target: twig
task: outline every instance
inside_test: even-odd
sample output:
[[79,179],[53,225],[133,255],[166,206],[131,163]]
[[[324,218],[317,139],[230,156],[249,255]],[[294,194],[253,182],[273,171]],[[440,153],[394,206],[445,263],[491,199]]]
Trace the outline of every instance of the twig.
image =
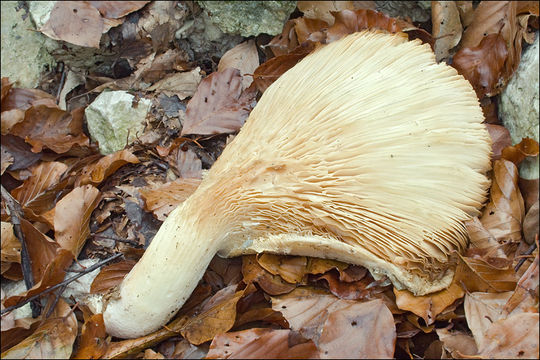
[[[23,232],[22,231],[20,218],[22,218],[23,211],[21,206],[16,199],[14,199],[8,191],[1,185],[1,195],[5,202],[10,212],[11,222],[13,225],[14,233],[21,244],[21,267],[25,284],[27,290],[32,288],[34,284],[34,279],[32,271],[31,262]],[[41,304],[37,301],[31,303],[32,315],[33,318],[37,318],[41,312]]]
[[53,286],[31,297],[20,303],[1,310],[0,315],[2,315],[8,312],[18,308],[33,300],[54,290],[64,286],[91,272],[100,267],[111,261],[116,259],[123,255],[122,253],[118,253],[104,260],[89,267],[84,271]]
[[534,243],[522,254],[519,256],[524,256],[520,258],[514,269],[515,271],[516,273],[522,265],[526,260],[527,259],[527,255],[531,255],[534,250],[536,247],[536,242],[532,242]]

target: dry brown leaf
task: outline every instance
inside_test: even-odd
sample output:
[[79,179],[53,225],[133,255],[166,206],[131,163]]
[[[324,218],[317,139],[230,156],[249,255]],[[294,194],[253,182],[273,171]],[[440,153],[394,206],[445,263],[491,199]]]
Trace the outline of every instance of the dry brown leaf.
[[103,314],[95,314],[85,321],[83,325],[79,344],[77,352],[72,357],[72,359],[99,359],[106,351],[108,343],[107,339],[107,335],[103,319]]
[[373,299],[378,294],[384,292],[389,285],[389,282],[384,278],[378,281],[375,281],[372,276],[365,272],[360,280],[347,282],[341,280],[342,275],[336,271],[330,271],[316,278],[318,280],[324,279],[328,284],[329,290],[336,296],[342,299],[355,300],[363,299],[368,300]]
[[314,258],[309,257],[308,260],[307,273],[312,274],[322,274],[332,269],[337,269],[341,274],[343,270],[348,268],[349,264],[335,260],[328,259]]
[[75,259],[84,245],[90,233],[89,223],[91,214],[98,204],[100,200],[100,191],[92,185],[83,185],[85,186],[75,188],[58,202],[55,208],[54,222],[55,238],[59,245],[63,248],[72,252]]
[[87,2],[97,9],[103,17],[108,18],[117,19],[122,17],[130,13],[138,10],[145,6],[149,1],[120,1],[122,2],[114,1],[89,1]]
[[493,96],[502,91],[505,81],[503,75],[504,64],[507,60],[508,52],[504,38],[498,34],[492,34],[483,38],[477,47],[463,47],[454,55],[452,66],[471,83],[476,92],[479,99],[481,99],[485,96]]
[[205,358],[210,359],[227,358],[250,359],[255,359],[276,358],[274,359],[309,358],[314,359],[318,358],[317,349],[312,341],[305,341],[305,339],[299,338],[290,330],[286,329],[275,329],[253,328],[247,330],[217,335],[213,340],[210,346],[210,350]]
[[202,162],[194,151],[190,148],[184,149],[183,147],[179,147],[172,153],[170,157],[172,161],[169,162],[174,162],[173,167],[177,170],[180,177],[182,178],[201,179],[202,177]]
[[467,27],[472,23],[474,15],[473,1],[456,1],[456,2],[460,17],[463,27]]
[[436,332],[442,342],[445,349],[447,351],[451,354],[453,358],[460,358],[468,356],[473,356],[477,354],[478,350],[475,342],[473,337],[459,330],[453,331],[443,328],[440,329],[436,329]]
[[98,10],[93,6],[87,2],[73,1],[62,1],[56,3],[50,14],[49,20],[44,24],[40,31],[51,38],[57,40],[62,40],[77,45],[81,46],[99,48],[100,39],[104,29],[104,21]]
[[16,237],[13,231],[13,225],[10,223],[2,221],[1,224],[1,255],[0,257],[2,262],[6,262],[10,263],[13,262],[20,263],[21,259],[20,255],[21,247],[21,243]]
[[178,72],[167,75],[148,88],[147,91],[155,91],[158,93],[163,93],[168,96],[176,95],[181,100],[185,99],[185,98],[194,96],[200,83],[202,78],[199,66],[198,68],[185,72]]
[[38,165],[31,168],[32,174],[21,186],[11,191],[12,195],[21,205],[25,211],[26,216],[34,220],[38,214],[42,214],[55,206],[55,199],[59,191],[63,187],[60,181],[62,175],[67,169],[67,165],[59,162],[42,162]]
[[298,42],[301,44],[307,41],[324,42],[325,37],[321,30],[327,28],[328,26],[327,22],[321,20],[302,17],[303,18],[297,18],[292,20],[296,26],[294,28],[297,36]]
[[0,88],[2,105],[2,109],[3,111],[4,107],[3,101],[9,92],[13,84],[14,83],[11,83],[7,77],[2,77],[1,80],[1,86]]
[[[479,3],[474,12],[471,24],[464,32],[462,41],[460,45],[462,49],[469,48],[475,48],[482,42],[484,37],[496,34],[501,34],[508,51],[508,56],[503,69],[499,75],[501,85],[505,84],[517,68],[521,59],[522,39],[527,37],[527,23],[531,15],[539,16],[539,8],[538,1],[484,1]],[[501,90],[502,86],[495,92],[496,94]]]
[[40,152],[43,147],[50,149],[59,154],[67,152],[75,145],[84,146],[89,146],[89,138],[83,133],[84,111],[83,107],[74,110],[69,113],[57,107],[51,107],[44,105],[34,105],[25,112],[24,121],[13,126],[10,133],[25,139],[25,141],[32,145],[32,152]]
[[16,345],[35,332],[39,325],[41,319],[25,318],[15,320],[13,327],[4,327],[3,319],[10,314],[7,314],[2,317],[2,328],[1,335],[2,339],[1,344],[1,351],[2,353]]
[[100,158],[97,162],[85,166],[79,173],[80,174],[75,182],[75,186],[81,186],[89,184],[96,186],[100,184],[104,180],[115,172],[121,167],[129,163],[135,164],[139,163],[139,159],[128,150],[124,149]]
[[366,302],[351,302],[344,306],[331,312],[325,322],[318,344],[321,358],[393,358],[396,339],[396,332],[393,315],[381,300],[373,300]]
[[329,25],[334,25],[334,17],[331,13],[343,10],[354,10],[355,6],[354,7],[353,1],[298,1],[297,6],[300,11],[304,13],[304,17],[310,19],[316,19],[324,21]]
[[[41,153],[35,153],[31,152],[31,146],[22,139],[16,136],[8,134],[8,135],[1,135],[1,145],[0,145],[2,153],[1,159],[2,163],[2,175],[9,165],[9,171],[14,171],[27,168],[33,165],[41,159],[43,154]],[[5,115],[2,112],[2,117]]]
[[[55,97],[39,89],[21,88],[10,88],[6,95],[2,97],[1,109],[2,113],[8,111],[14,110],[16,109],[25,111],[32,106],[37,104],[44,105],[51,107],[56,107]],[[4,114],[2,114],[2,124],[4,121]],[[1,128],[5,128],[3,124]]]
[[540,357],[539,344],[539,313],[520,313],[495,322],[486,330],[484,347],[479,347],[479,355],[488,358],[524,358],[537,359]]
[[239,70],[242,77],[242,88],[247,89],[251,84],[253,80],[252,74],[259,65],[259,58],[256,46],[254,40],[249,40],[239,44],[226,52],[221,58],[219,62],[217,71],[221,72],[228,68],[234,68]]
[[296,285],[285,282],[279,275],[273,275],[265,270],[257,261],[255,255],[242,256],[242,267],[243,281],[247,284],[257,282],[262,289],[267,293],[271,295],[278,295],[290,292],[297,287]]
[[307,266],[308,264],[307,257],[303,256],[286,256],[264,253],[257,256],[257,261],[262,268],[274,275],[278,275],[286,281],[292,284],[300,283],[307,272]]
[[242,93],[242,79],[239,70],[230,68],[219,72],[214,72],[206,78],[200,83],[196,93],[188,103],[186,110],[186,114],[181,135],[191,134],[208,135],[226,133],[231,133],[239,130],[254,105],[255,96],[256,92],[247,90]]
[[534,157],[538,156],[539,152],[539,146],[538,142],[533,139],[529,138],[523,138],[520,143],[513,146],[508,146],[502,150],[502,158],[513,162],[517,166],[527,157]]
[[195,345],[199,345],[214,338],[218,334],[226,332],[231,329],[235,322],[236,314],[236,306],[241,297],[248,291],[253,291],[255,287],[246,287],[244,290],[236,291],[237,285],[231,285],[219,291],[211,298],[206,302],[196,316],[190,318],[182,328],[181,333],[189,342]]
[[492,155],[491,157],[492,161],[497,160],[501,158],[503,149],[507,147],[512,145],[512,141],[508,129],[504,126],[492,124],[486,124],[487,129],[490,135],[492,142]]
[[279,56],[288,54],[298,47],[299,43],[297,38],[295,29],[296,23],[292,20],[288,20],[285,24],[283,28],[282,33],[275,36],[266,46],[266,47],[270,48],[274,56]]
[[162,185],[145,187],[140,190],[141,196],[145,202],[145,209],[154,213],[154,214],[159,220],[164,221],[169,213],[176,208],[179,204],[187,199],[197,188],[201,181],[200,179],[179,178],[174,181]]
[[[153,83],[166,77],[166,74],[173,72],[184,72],[191,69],[188,65],[189,57],[186,52],[180,49],[168,49],[167,51],[161,54],[157,55],[153,53],[140,61],[137,66],[136,76],[147,83]],[[193,75],[197,75],[199,79],[197,83],[200,82],[200,68],[198,68],[193,71]]]
[[511,313],[519,305],[528,300],[532,300],[532,303],[538,303],[537,293],[538,295],[537,289],[539,285],[539,256],[538,252],[535,258],[526,271],[521,277],[517,284],[515,291],[504,306],[504,310],[506,314]]
[[132,269],[136,262],[132,260],[125,260],[103,267],[93,281],[90,288],[90,293],[94,294],[97,293],[103,293],[107,291],[115,286],[120,284],[129,271]]
[[4,302],[4,306],[9,307],[17,304],[35,295],[39,294],[49,287],[57,284],[64,280],[65,271],[73,261],[73,257],[72,253],[64,249],[59,249],[55,258],[47,266],[40,281],[35,284],[31,289],[19,295],[9,297]]
[[459,284],[463,285],[467,291],[472,292],[476,291],[495,292],[509,291],[515,288],[517,280],[514,270],[510,266],[499,268],[492,265],[480,258],[476,258],[459,256],[460,261],[456,270],[455,281]]
[[493,167],[493,178],[490,193],[490,200],[484,209],[480,220],[484,227],[501,245],[505,244],[518,243],[521,239],[521,226],[525,213],[524,203],[519,189],[518,182],[519,176],[517,167],[511,162],[507,160],[501,159],[495,161]]
[[432,23],[433,27],[432,34],[435,39],[434,50],[437,62],[446,59],[450,54],[450,50],[457,46],[461,39],[463,30],[456,1],[434,1],[431,5]]
[[451,285],[446,289],[424,296],[415,296],[407,290],[398,290],[394,287],[394,293],[396,297],[396,303],[399,309],[410,311],[422,318],[428,326],[434,323],[438,315],[442,313],[447,308],[464,296],[465,292],[460,285],[456,282],[457,278],[456,276]]
[[284,73],[295,65],[301,60],[313,49],[313,45],[306,46],[299,46],[293,53],[281,55],[273,58],[260,65],[254,72],[254,82],[259,91],[263,92]]
[[[309,288],[298,288],[288,294],[277,297],[272,297],[272,308],[282,313],[289,323],[292,329],[299,332],[306,338],[313,340],[319,349],[321,358],[387,358],[393,356],[396,337],[396,332],[392,314],[380,299],[364,302],[338,299],[319,290]],[[356,341],[350,341],[352,337]]]
[[[34,333],[15,346],[6,351],[1,354],[1,358],[47,359],[67,359],[71,357],[73,345],[77,336],[78,329],[77,322],[75,315],[72,311],[69,311],[69,307],[61,298],[56,308],[60,308],[63,314],[51,317],[43,321],[39,326]],[[65,310],[68,310],[67,314]]]
[[523,224],[523,229],[524,239],[527,244],[532,245],[539,233],[540,227],[540,221],[539,206],[538,193],[537,191],[536,201],[530,208],[527,212]]

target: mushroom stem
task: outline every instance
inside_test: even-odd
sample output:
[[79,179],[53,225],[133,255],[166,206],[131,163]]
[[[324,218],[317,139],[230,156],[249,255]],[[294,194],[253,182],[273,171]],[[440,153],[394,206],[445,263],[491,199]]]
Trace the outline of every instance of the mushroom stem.
[[[189,208],[189,200],[172,211],[157,233],[143,256],[123,281],[117,293],[113,294],[104,311],[104,319],[109,334],[121,338],[136,338],[157,330],[169,320],[186,301],[198,283],[216,252],[219,244],[217,235],[203,232],[210,227],[202,228],[200,232],[192,232],[193,226],[190,222],[197,222]],[[214,227],[212,231],[221,232],[220,227]],[[186,212],[190,215],[185,216]]]

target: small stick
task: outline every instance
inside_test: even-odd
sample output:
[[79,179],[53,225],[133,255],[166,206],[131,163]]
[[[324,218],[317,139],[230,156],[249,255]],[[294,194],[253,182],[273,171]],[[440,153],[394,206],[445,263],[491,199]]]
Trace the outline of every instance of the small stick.
[[[519,260],[514,269],[515,271],[516,273],[528,257],[527,256],[527,255],[531,255],[534,250],[536,247],[536,242],[532,242],[534,243],[522,254],[519,256],[522,256]],[[538,236],[537,234],[537,238],[538,240]]]
[[0,316],[8,312],[18,308],[33,300],[38,298],[41,296],[66,285],[91,272],[100,267],[111,261],[116,259],[123,255],[122,253],[118,253],[110,257],[85,269],[85,271],[80,273],[57,284],[31,297],[20,303],[6,308],[0,311]]
[[[31,265],[31,261],[26,244],[25,238],[21,226],[21,219],[23,212],[21,206],[16,199],[14,199],[8,191],[1,185],[1,195],[9,209],[15,235],[21,244],[21,266],[24,280],[27,290],[32,288],[34,284],[34,279]],[[37,301],[32,301],[31,306],[33,318],[37,318],[41,312],[41,304]]]

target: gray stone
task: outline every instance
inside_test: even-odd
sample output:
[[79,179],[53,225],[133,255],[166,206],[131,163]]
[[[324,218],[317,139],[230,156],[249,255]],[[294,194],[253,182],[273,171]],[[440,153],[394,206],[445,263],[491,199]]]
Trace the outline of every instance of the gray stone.
[[[539,105],[540,101],[539,94],[539,33],[536,33],[536,38],[533,44],[526,49],[523,54],[518,68],[502,93],[499,100],[499,116],[510,133],[513,144],[519,143],[523,138],[528,137],[539,141]],[[520,176],[525,179],[535,179],[539,178],[539,162],[537,157],[524,160],[520,167]]]
[[430,20],[431,16],[431,1],[375,1],[377,10],[382,12],[392,17],[399,17],[401,18],[410,17],[412,21],[417,22],[424,22]]
[[55,66],[55,62],[46,49],[57,46],[56,42],[35,30],[35,26],[25,9],[19,8],[18,4],[23,2],[13,1],[2,1],[0,5],[1,7],[1,61],[2,77],[8,77],[11,81],[15,81],[17,86],[23,87],[34,88],[39,84],[42,72],[48,68]]
[[197,1],[200,5],[207,13],[213,22],[225,33],[246,36],[255,36],[264,33],[275,35],[281,33],[284,24],[296,7],[296,1]]
[[134,96],[124,91],[111,91],[102,93],[86,108],[85,113],[89,132],[93,141],[98,141],[100,152],[105,155],[121,150],[138,136],[142,135],[145,124],[145,118],[151,106],[151,101],[143,98],[138,101],[138,106],[133,108]]

